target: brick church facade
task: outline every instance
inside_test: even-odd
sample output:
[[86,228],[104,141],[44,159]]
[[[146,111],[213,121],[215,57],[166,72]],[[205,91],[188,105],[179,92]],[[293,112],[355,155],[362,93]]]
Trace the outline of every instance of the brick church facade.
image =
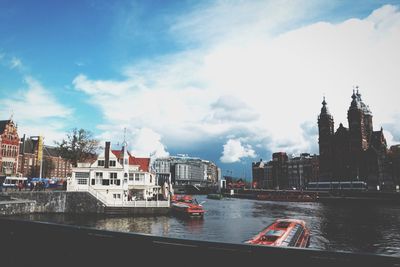
[[319,138],[320,166],[320,181],[362,181],[366,182],[369,188],[383,189],[386,188],[393,188],[394,184],[392,175],[387,167],[389,162],[387,146],[382,127],[378,132],[373,130],[372,114],[368,106],[362,100],[362,99],[357,87],[357,91],[353,91],[351,103],[347,113],[348,123],[348,128],[341,123],[335,132],[334,129],[334,120],[327,107],[327,103],[324,98],[322,105],[321,112],[318,118]]

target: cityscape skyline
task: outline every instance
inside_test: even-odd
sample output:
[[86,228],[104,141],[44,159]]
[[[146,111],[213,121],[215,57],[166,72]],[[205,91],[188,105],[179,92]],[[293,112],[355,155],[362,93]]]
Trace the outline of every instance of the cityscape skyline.
[[0,115],[4,120],[12,116],[19,126],[18,132],[32,136],[43,135],[48,145],[65,137],[67,131],[75,127],[89,129],[102,142],[110,140],[114,143],[124,140],[124,127],[131,152],[139,156],[164,156],[182,153],[210,160],[222,168],[224,175],[228,170],[234,175],[251,177],[251,162],[261,158],[270,159],[273,152],[284,151],[289,154],[306,152],[318,155],[318,136],[317,119],[324,96],[337,125],[347,122],[346,111],[351,101],[352,90],[356,85],[373,112],[376,130],[382,127],[389,146],[400,143],[400,109],[397,103],[400,80],[396,72],[400,67],[400,1],[364,1],[348,3],[341,1],[302,1],[290,2],[272,1],[232,2],[158,1],[119,1],[115,3],[84,1],[78,3],[46,2],[5,2],[1,3],[0,71],[2,78],[0,85]]

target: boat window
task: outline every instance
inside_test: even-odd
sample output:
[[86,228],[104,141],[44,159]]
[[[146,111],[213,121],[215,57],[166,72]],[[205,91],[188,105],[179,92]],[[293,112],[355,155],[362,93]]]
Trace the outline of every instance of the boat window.
[[280,237],[278,236],[265,235],[261,238],[263,242],[264,241],[273,242],[275,241]]
[[283,222],[279,222],[276,226],[278,228],[286,228],[292,223],[285,221],[281,221]]
[[285,231],[281,230],[270,230],[264,235],[269,236],[276,236],[278,237],[282,235]]

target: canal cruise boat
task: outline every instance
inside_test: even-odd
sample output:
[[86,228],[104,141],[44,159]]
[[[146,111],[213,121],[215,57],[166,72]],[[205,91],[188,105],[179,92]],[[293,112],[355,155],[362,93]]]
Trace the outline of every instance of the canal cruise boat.
[[188,195],[174,195],[171,200],[171,209],[176,215],[180,215],[190,217],[198,217],[202,218],[204,215],[205,211],[202,205],[197,202],[197,200]]
[[279,219],[277,220],[251,239],[245,242],[246,244],[262,245],[282,247],[297,247],[304,248],[309,246],[310,240],[310,232],[308,228],[307,230],[306,224],[303,220],[291,219]]

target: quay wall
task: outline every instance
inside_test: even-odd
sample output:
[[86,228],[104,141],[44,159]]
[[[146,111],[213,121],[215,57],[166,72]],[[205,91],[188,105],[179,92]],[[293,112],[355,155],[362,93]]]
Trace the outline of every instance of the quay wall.
[[35,201],[27,200],[8,200],[6,201],[1,201],[0,204],[0,216],[24,214],[34,213],[35,211],[36,202]]
[[[400,204],[400,192],[389,192],[367,191],[345,190],[333,190],[331,191],[302,191],[305,193],[309,192],[313,193],[317,193],[319,197],[317,202],[327,202],[331,203],[340,202],[350,202],[348,201],[357,202],[386,203],[389,204]],[[261,193],[271,192],[273,193],[279,191],[275,190],[251,189],[235,189],[233,195],[230,194],[230,190],[225,190],[223,193],[224,196],[229,197],[236,198],[253,199],[257,199],[257,195]],[[289,193],[293,191],[287,190],[280,190],[281,193]]]
[[167,207],[106,207],[103,203],[87,192],[48,191],[9,191],[5,193],[0,193],[0,215],[11,215],[35,213],[63,213],[86,214],[90,213],[114,215],[164,215],[169,213],[170,209]]
[[104,213],[104,205],[90,194],[86,192],[47,191],[16,191],[12,192],[8,192],[3,194],[3,198],[7,197],[11,199],[7,201],[0,201],[0,207],[1,215],[10,215],[34,213]]

